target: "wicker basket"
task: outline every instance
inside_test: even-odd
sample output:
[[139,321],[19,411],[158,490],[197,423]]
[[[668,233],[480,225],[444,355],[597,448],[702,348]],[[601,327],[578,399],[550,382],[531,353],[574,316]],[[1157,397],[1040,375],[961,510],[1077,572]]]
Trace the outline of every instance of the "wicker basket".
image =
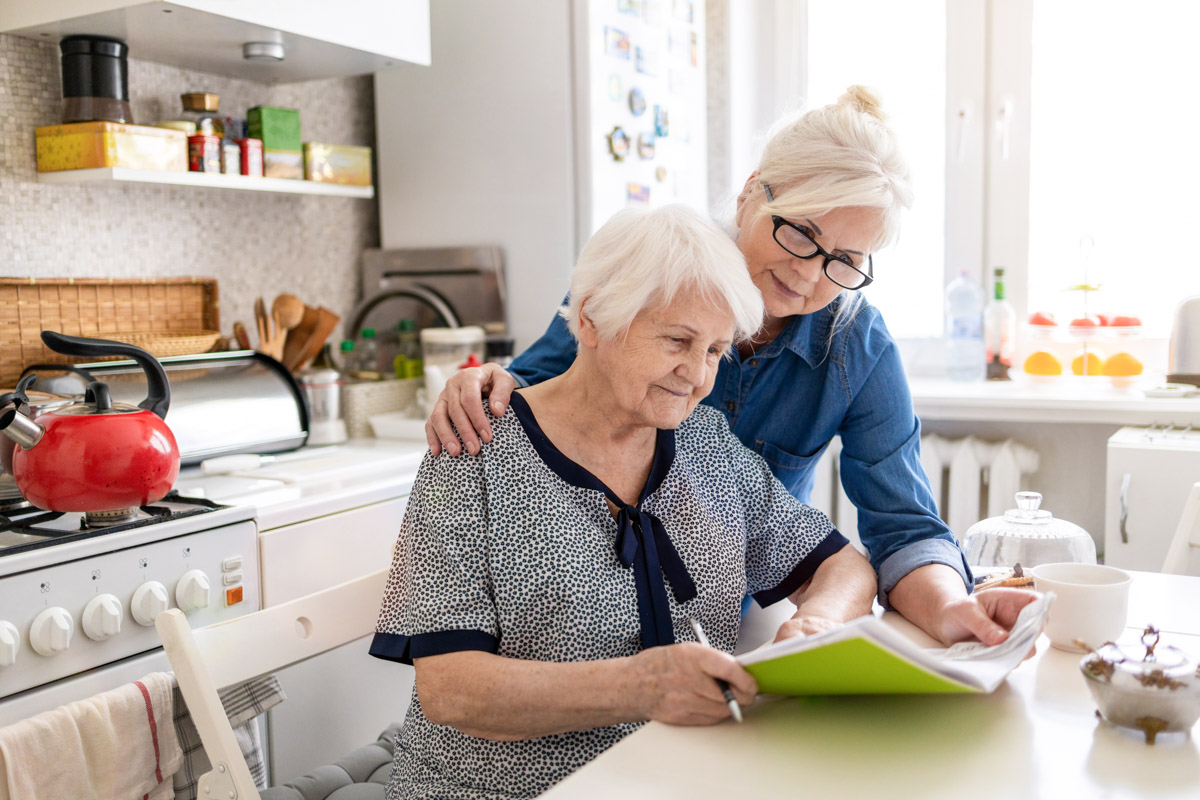
[[[0,387],[13,386],[26,366],[41,363],[75,363],[81,360],[56,353],[43,346],[40,337],[42,330],[53,330],[69,335],[114,339],[119,337],[164,334],[177,341],[154,343],[172,348],[168,351],[145,347],[157,356],[208,351],[219,336],[218,296],[216,279],[183,277],[156,279],[64,279],[0,278]],[[205,348],[200,336],[213,337]],[[137,341],[122,339],[144,347]]]
[[399,411],[407,408],[415,401],[417,388],[423,385],[423,379],[371,381],[356,383],[348,383],[343,386],[343,405],[348,434],[352,438],[372,437],[374,433],[369,421],[370,417],[384,412]]
[[118,332],[104,335],[108,339],[133,345],[146,350],[157,358],[211,352],[221,339],[220,331],[196,330],[194,331],[148,332]]

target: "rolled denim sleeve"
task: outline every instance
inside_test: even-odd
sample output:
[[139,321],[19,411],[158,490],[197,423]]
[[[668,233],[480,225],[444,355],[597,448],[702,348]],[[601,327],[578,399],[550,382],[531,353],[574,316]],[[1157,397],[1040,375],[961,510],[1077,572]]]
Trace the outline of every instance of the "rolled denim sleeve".
[[[887,594],[910,571],[927,564],[942,563],[958,572],[968,592],[973,589],[973,576],[954,534],[938,516],[936,503],[920,460],[920,423],[913,412],[911,397],[899,355],[889,336],[881,345],[877,361],[854,398],[839,430],[843,446],[840,460],[843,488],[858,510],[859,536],[878,575],[880,603],[888,608]],[[864,353],[850,354],[850,358],[869,357],[870,342]]]
[[565,372],[574,360],[576,355],[576,343],[568,328],[565,320],[556,313],[545,333],[532,345],[515,358],[508,368],[520,386],[525,387],[536,384]]

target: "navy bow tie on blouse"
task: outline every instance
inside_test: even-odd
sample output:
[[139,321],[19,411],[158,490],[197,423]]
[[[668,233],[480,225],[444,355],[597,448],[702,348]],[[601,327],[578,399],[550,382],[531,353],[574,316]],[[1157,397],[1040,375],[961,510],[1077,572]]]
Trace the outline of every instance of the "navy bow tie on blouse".
[[617,518],[618,530],[615,547],[621,565],[633,568],[641,627],[642,644],[644,648],[674,643],[673,626],[664,578],[669,582],[677,602],[685,602],[697,596],[697,589],[682,560],[670,539],[661,521],[655,516],[630,505],[622,505]]
[[[524,398],[517,392],[512,395],[511,405],[536,451],[550,469],[572,485],[600,492],[620,510],[617,517],[618,532],[614,546],[620,564],[633,570],[640,622],[642,645],[646,648],[675,642],[669,602],[665,585],[669,582],[677,602],[685,602],[697,596],[697,589],[682,560],[659,519],[634,505],[629,505],[590,472],[564,455],[542,431]],[[659,429],[656,434],[655,453],[647,481],[637,501],[639,505],[663,483],[672,465],[675,453],[675,431]]]

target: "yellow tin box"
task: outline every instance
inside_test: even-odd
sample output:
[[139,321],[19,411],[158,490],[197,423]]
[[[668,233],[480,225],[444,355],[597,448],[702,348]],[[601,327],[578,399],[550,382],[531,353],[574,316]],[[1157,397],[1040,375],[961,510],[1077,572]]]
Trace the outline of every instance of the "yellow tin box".
[[187,171],[187,136],[181,131],[155,127],[105,122],[86,122],[36,128],[37,170],[43,172],[110,167],[121,167],[152,170]]
[[372,178],[371,171],[371,148],[364,146],[335,145],[311,142],[303,144],[304,150],[304,176],[307,180],[348,185],[370,186]]

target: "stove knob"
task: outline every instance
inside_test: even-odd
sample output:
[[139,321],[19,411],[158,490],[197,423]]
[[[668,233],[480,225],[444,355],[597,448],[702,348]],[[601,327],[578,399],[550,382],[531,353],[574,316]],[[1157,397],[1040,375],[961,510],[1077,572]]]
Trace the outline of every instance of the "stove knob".
[[182,576],[176,588],[176,601],[181,611],[186,614],[207,607],[210,602],[210,582],[207,575],[201,570],[195,569],[189,571]]
[[82,617],[82,627],[85,634],[94,641],[103,641],[112,637],[120,632],[123,619],[123,611],[121,603],[118,598],[111,594],[106,593],[92,598],[85,607]]
[[15,663],[16,657],[20,649],[20,635],[18,630],[12,623],[5,621],[0,621],[0,667],[10,666]]
[[67,610],[60,607],[52,607],[44,610],[35,617],[30,630],[30,642],[33,649],[42,656],[53,656],[68,649],[75,626],[73,618]]
[[131,612],[134,619],[140,625],[148,627],[153,626],[156,616],[169,608],[169,601],[166,587],[159,581],[150,581],[140,586],[134,593],[131,602]]

